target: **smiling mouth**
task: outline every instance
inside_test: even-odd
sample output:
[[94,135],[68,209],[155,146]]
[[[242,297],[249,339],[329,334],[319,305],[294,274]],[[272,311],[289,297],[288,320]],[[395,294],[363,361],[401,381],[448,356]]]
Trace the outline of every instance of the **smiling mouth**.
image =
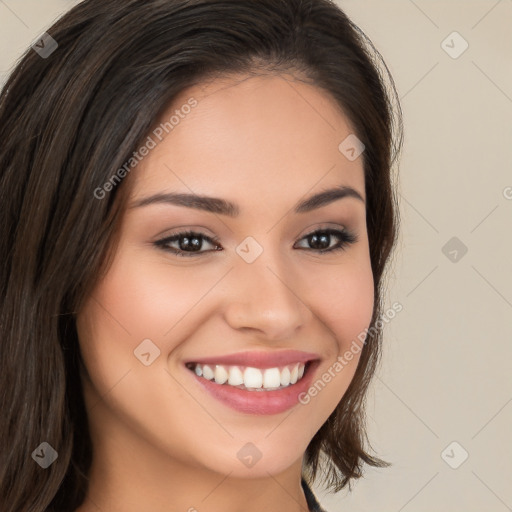
[[215,364],[186,363],[186,367],[200,378],[215,382],[217,384],[236,388],[249,391],[273,391],[287,388],[295,384],[301,380],[308,371],[312,361],[299,362],[286,365],[263,369],[247,366]]

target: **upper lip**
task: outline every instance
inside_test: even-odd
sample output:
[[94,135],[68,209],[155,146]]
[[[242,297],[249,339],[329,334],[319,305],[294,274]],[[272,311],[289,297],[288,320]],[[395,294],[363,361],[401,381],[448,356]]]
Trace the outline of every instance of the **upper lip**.
[[285,350],[283,351],[248,351],[226,355],[207,357],[202,357],[185,361],[185,364],[193,363],[200,364],[212,364],[233,365],[258,368],[263,369],[289,365],[295,363],[304,363],[320,358],[317,354],[294,350]]

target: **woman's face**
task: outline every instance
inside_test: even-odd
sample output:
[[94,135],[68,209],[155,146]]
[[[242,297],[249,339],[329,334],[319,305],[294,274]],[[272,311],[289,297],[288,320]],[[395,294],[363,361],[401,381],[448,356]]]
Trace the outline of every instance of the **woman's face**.
[[[190,467],[246,478],[278,473],[295,464],[300,468],[307,445],[338,404],[353,377],[360,356],[353,343],[369,325],[373,309],[373,281],[366,227],[363,158],[347,158],[338,147],[352,132],[347,120],[325,92],[288,77],[268,76],[232,81],[220,79],[185,90],[162,119],[168,128],[155,128],[141,162],[129,172],[131,196],[122,220],[120,239],[112,264],[79,313],[77,323],[81,351],[87,372],[82,374],[94,449],[122,453],[128,442],[142,465],[147,453]],[[311,197],[328,189],[352,188],[355,193],[311,201]],[[188,198],[172,198],[171,194],[193,195]]]

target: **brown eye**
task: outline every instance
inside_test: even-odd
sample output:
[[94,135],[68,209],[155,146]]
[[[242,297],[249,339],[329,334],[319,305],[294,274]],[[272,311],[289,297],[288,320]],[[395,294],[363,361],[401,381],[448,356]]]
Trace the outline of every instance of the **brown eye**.
[[[347,246],[354,243],[358,240],[355,235],[346,230],[326,229],[315,231],[305,236],[302,240],[306,240],[309,246],[309,250],[316,251],[322,253],[331,252],[347,248]],[[330,246],[333,241],[337,241],[336,245]]]
[[[206,252],[211,252],[211,250],[206,251],[202,250],[205,243],[216,246],[216,248],[212,250],[221,250],[215,238],[210,238],[204,234],[190,231],[178,233],[154,243],[155,245],[163,249],[179,256],[193,256],[205,253]],[[177,247],[171,247],[170,244],[177,244]]]

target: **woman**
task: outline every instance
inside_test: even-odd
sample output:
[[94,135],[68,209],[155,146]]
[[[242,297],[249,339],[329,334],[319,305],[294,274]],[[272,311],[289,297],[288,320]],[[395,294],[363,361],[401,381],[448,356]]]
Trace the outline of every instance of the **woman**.
[[84,0],[58,21],[22,59],[4,86],[0,102],[0,173],[2,259],[0,324],[2,329],[1,422],[0,506],[3,511],[260,510],[322,510],[310,488],[320,470],[335,493],[362,475],[363,464],[382,466],[386,463],[368,452],[364,427],[364,396],[378,360],[381,331],[375,326],[382,312],[382,277],[395,242],[398,218],[390,170],[401,146],[401,109],[394,110],[368,39],[330,0],[261,0],[253,3],[224,0]]

